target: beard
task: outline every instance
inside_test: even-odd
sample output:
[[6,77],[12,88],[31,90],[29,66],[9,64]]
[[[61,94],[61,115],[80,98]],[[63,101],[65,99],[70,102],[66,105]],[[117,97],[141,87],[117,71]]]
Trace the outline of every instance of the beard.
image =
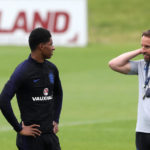
[[150,55],[144,55],[144,59],[147,63],[148,62],[150,61]]

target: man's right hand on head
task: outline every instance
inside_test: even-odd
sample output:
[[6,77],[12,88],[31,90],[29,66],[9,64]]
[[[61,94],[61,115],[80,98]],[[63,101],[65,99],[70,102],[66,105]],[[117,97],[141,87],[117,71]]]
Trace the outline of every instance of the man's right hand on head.
[[35,124],[28,126],[24,125],[23,121],[22,123],[22,129],[19,133],[22,135],[27,136],[32,136],[36,138],[36,136],[40,136],[42,132],[38,129],[35,127],[40,127],[40,125]]

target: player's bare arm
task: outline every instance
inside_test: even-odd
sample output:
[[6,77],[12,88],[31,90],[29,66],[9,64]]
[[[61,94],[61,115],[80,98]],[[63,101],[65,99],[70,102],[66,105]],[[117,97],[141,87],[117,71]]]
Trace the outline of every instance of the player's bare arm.
[[124,74],[128,74],[128,73],[130,70],[130,65],[129,61],[133,58],[140,54],[142,54],[142,49],[138,49],[133,51],[132,51],[124,53],[125,54],[122,54],[119,56],[115,58],[110,61],[109,62],[109,67],[113,70]]

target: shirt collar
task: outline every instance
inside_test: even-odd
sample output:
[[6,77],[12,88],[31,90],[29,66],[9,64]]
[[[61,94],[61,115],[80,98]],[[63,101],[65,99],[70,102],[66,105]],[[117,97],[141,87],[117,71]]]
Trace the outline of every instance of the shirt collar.
[[39,65],[43,65],[45,62],[45,61],[41,63],[36,61],[36,60],[31,57],[31,53],[28,58],[29,61]]

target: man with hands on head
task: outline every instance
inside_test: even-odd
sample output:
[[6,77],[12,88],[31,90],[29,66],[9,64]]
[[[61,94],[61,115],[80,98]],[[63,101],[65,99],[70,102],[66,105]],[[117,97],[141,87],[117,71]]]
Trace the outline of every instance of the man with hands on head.
[[[17,67],[4,87],[1,93],[0,98],[0,108],[4,116],[7,120],[12,126],[17,133],[17,146],[19,150],[61,150],[58,137],[55,135],[58,131],[58,127],[59,119],[61,111],[62,103],[62,96],[63,98],[61,83],[59,77],[59,73],[57,67],[52,63],[46,60],[47,59],[51,58],[55,49],[53,45],[52,37],[50,32],[46,29],[42,28],[36,28],[30,33],[29,40],[29,45],[31,50],[31,54],[27,59],[17,66]],[[18,104],[21,116],[21,123],[19,124],[13,112],[12,107],[10,101],[16,93],[16,95]]]
[[[139,83],[139,93],[138,108],[138,112],[136,130],[136,146],[137,150],[150,150],[150,87],[150,81],[149,83],[150,77],[150,34],[150,30],[146,30],[148,31],[143,32],[141,39],[141,48],[139,49],[128,52],[125,53],[111,60],[109,63],[110,68],[113,69],[113,70],[123,74],[134,75],[138,75]],[[144,59],[134,61],[130,59],[134,58],[141,54],[144,56]]]

